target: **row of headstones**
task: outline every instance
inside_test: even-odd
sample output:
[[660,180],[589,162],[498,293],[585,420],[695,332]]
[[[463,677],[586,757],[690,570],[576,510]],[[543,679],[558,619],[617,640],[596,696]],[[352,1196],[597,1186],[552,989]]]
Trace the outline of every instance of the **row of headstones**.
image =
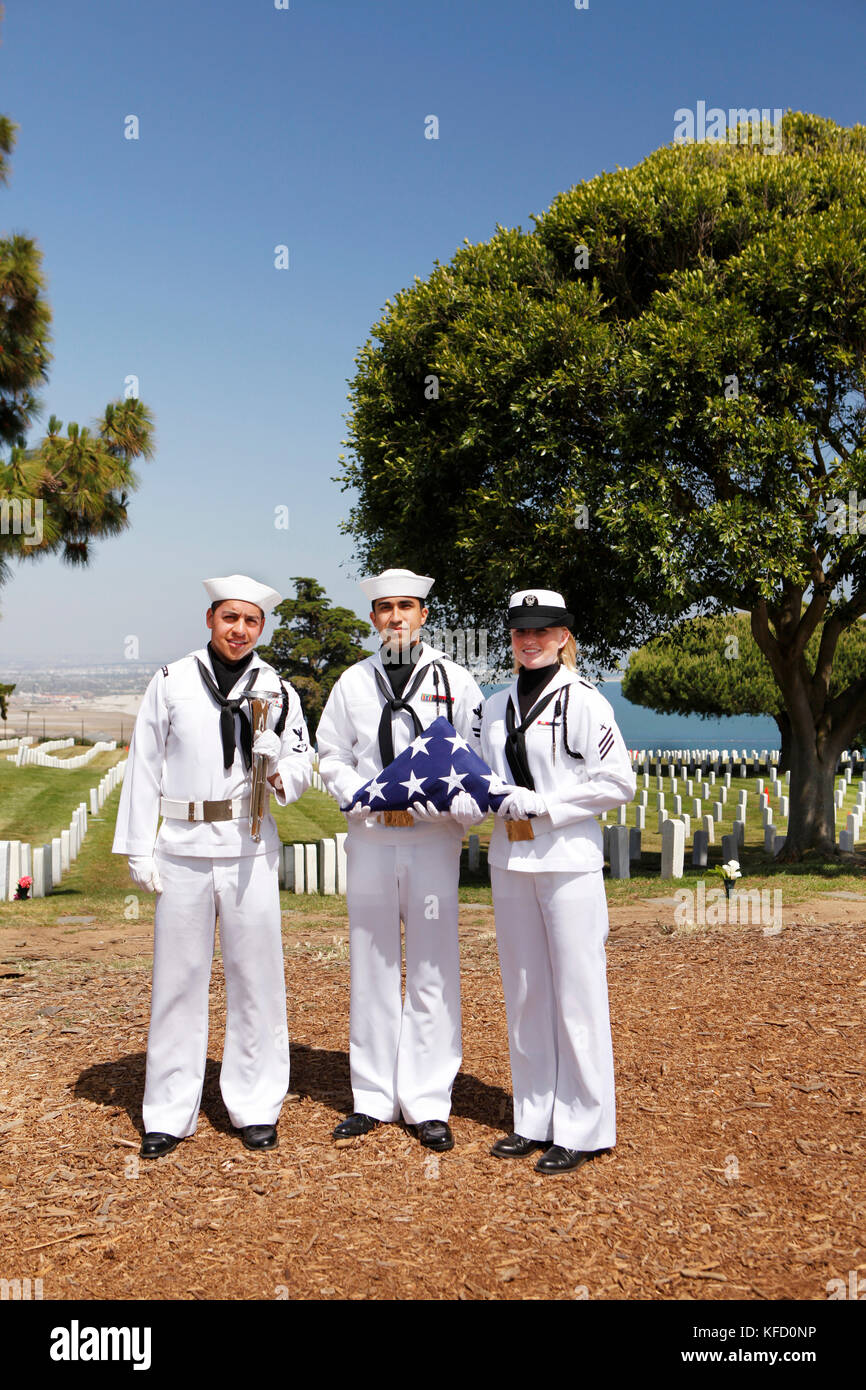
[[[68,828],[46,845],[33,847],[29,843],[17,841],[0,841],[0,902],[14,900],[19,880],[24,877],[32,878],[31,898],[49,896],[77,857],[88,829],[88,804],[82,801],[74,811]],[[122,781],[126,760],[109,769],[96,787],[89,789],[90,814],[96,816],[107,798]]]
[[52,740],[39,744],[37,748],[30,747],[35,741],[31,738],[18,742],[15,753],[7,755],[7,760],[13,762],[19,766],[32,760],[36,754],[48,754],[74,745],[74,738]]
[[780,758],[779,750],[752,750],[749,756],[746,751],[710,749],[706,748],[676,749],[658,749],[652,750],[641,749],[632,752],[632,762],[636,769],[649,772],[654,764],[657,775],[665,771],[667,776],[687,776],[690,768],[712,771],[719,774],[726,771],[742,777],[749,776],[749,764],[754,773],[765,767],[768,771]]
[[[297,894],[310,893],[346,896],[346,832],[340,832],[331,837],[321,839],[317,842],[299,842],[281,845],[279,865],[279,887]],[[470,870],[478,870],[480,866],[480,837],[476,834],[469,834],[468,863]]]
[[78,769],[89,764],[99,753],[116,750],[116,741],[100,741],[96,743],[84,753],[71,758],[55,758],[46,750],[57,749],[74,746],[74,738],[64,740],[57,740],[32,749],[21,744],[16,755],[9,758],[20,766],[29,766],[34,765],[65,769]]
[[314,893],[345,896],[347,859],[345,845],[347,832],[340,832],[331,837],[323,838],[316,842],[298,842],[281,845],[278,873],[280,888],[296,894]]
[[[709,749],[666,749],[644,750],[631,750],[631,759],[635,770],[649,773],[653,763],[658,776],[665,772],[668,777],[687,777],[691,767],[717,773],[727,772],[744,778],[765,768],[769,774],[780,759],[780,750],[752,750],[749,760],[744,749],[740,755],[737,751]],[[854,770],[866,771],[866,758],[862,752],[855,752],[845,749],[838,759],[838,767],[850,781]]]
[[[617,824],[603,827],[604,853],[609,862],[611,879],[629,879],[631,862],[639,861],[641,853],[641,832],[639,828]],[[662,826],[661,878],[678,878],[683,877],[687,828],[684,820],[667,819]],[[707,866],[709,845],[715,842],[712,817],[704,817],[704,828],[695,831],[692,843],[691,866],[703,868]],[[722,862],[738,861],[744,843],[745,821],[735,821],[732,833],[721,836]],[[785,843],[771,826],[765,833],[765,849],[774,856]],[[771,846],[767,835],[772,835],[773,841]]]
[[8,738],[0,740],[0,751],[4,751],[10,749],[16,749],[22,744],[28,745],[35,742],[35,736],[25,735],[27,736]]

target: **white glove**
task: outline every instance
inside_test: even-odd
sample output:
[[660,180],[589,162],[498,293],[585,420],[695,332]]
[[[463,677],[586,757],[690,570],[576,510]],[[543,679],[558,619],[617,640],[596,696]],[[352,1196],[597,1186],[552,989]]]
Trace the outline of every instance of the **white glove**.
[[162,887],[161,881],[153,857],[136,856],[128,858],[128,866],[131,879],[137,886],[148,892],[162,893]]
[[497,814],[508,819],[525,819],[531,816],[539,816],[547,813],[546,802],[534,791],[521,787],[515,787],[510,791],[501,804]]
[[279,737],[274,731],[265,730],[257,734],[251,747],[254,754],[262,755],[268,758],[267,777],[276,775],[281,749],[281,742]]
[[449,805],[449,812],[461,825],[465,829],[482,821],[485,817],[472,796],[464,790],[460,790],[455,795]]
[[348,820],[358,820],[365,819],[374,813],[372,809],[362,804],[356,804],[351,806],[344,813]]
[[430,801],[415,803],[409,808],[415,820],[424,823],[437,823],[442,819],[442,814]]

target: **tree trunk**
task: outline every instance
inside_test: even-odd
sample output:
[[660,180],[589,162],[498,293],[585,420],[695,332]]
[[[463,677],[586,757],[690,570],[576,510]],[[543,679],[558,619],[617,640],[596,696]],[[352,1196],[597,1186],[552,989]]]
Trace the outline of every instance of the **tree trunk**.
[[799,737],[796,728],[792,730],[788,829],[784,846],[776,857],[778,863],[798,863],[809,849],[816,851],[824,858],[838,858],[839,851],[836,845],[834,791],[839,750],[834,740],[826,742],[820,754],[814,728]]
[[752,609],[752,633],[772,668],[784,702],[784,711],[777,719],[784,743],[784,722],[790,730],[790,783],[788,828],[784,847],[776,857],[778,863],[796,863],[808,852],[813,852],[820,858],[838,860],[841,853],[836,843],[834,788],[839,756],[860,727],[866,714],[866,676],[862,676],[833,698],[829,697],[829,665],[820,681],[811,675],[790,631],[784,643],[770,633],[765,604]]

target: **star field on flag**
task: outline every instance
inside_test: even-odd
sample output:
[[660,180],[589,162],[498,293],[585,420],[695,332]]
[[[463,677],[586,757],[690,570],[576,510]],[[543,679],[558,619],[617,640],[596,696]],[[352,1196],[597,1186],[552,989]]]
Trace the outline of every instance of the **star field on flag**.
[[355,806],[369,807],[371,813],[388,810],[410,810],[413,804],[430,802],[440,811],[446,811],[458,791],[466,791],[471,795],[482,812],[496,810],[511,788],[494,773],[444,717],[439,717],[381,772],[359,789],[349,804],[341,808],[344,812]]

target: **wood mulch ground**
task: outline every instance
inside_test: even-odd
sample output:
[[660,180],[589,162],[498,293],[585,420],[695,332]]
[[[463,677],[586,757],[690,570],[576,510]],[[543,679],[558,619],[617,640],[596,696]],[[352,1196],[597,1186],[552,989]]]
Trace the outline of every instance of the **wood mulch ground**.
[[221,963],[214,964],[209,1065],[199,1130],[167,1159],[148,1163],[137,1158],[149,998],[149,930],[142,924],[86,920],[38,929],[12,925],[0,930],[0,1013],[5,1041],[0,1072],[0,1277],[43,1279],[43,1298],[258,1299],[826,1299],[828,1280],[866,1272],[863,1002],[866,983],[864,903],[826,897],[791,908],[781,933],[750,926],[672,933],[659,901],[613,908],[608,957],[618,1085],[618,1144],[577,1173],[542,1179],[527,1161],[496,1161],[487,1150],[511,1119],[506,1031],[490,909],[462,909],[465,1056],[454,1094],[455,1151],[437,1158],[396,1125],[336,1148],[330,1130],[351,1101],[348,1080],[348,970],[344,908],[324,903],[320,916],[285,913],[294,1099],[284,1106],[277,1151],[253,1156],[231,1129],[217,1087],[225,999]]

